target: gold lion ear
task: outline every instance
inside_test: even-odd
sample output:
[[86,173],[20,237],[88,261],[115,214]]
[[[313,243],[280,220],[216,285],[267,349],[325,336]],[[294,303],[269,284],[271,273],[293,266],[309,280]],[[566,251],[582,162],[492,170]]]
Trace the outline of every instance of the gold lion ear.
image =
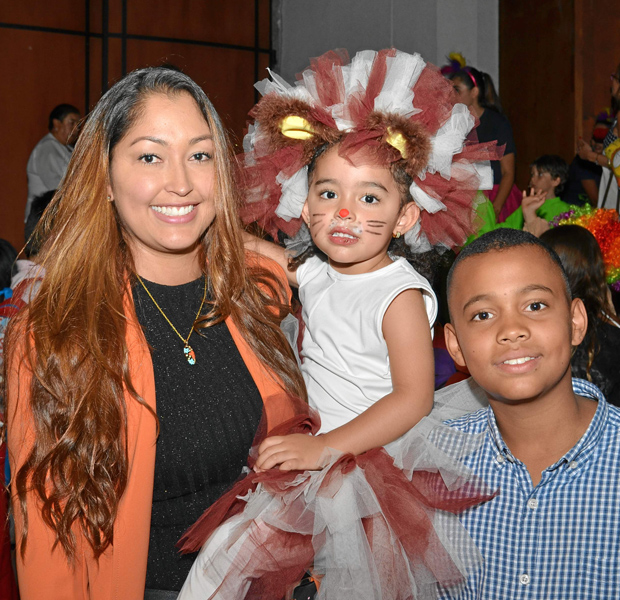
[[302,117],[294,115],[283,118],[280,124],[280,132],[286,137],[299,140],[306,140],[314,136],[316,132],[315,131],[307,120]]
[[390,127],[387,128],[388,134],[385,141],[399,151],[403,159],[407,160],[406,145],[406,139],[400,131],[396,131]]

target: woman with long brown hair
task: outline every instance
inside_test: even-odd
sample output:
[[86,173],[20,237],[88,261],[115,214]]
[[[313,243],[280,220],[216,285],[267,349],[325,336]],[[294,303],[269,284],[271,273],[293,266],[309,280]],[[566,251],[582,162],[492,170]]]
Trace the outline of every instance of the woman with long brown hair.
[[566,272],[573,297],[581,299],[584,303],[588,318],[587,330],[584,340],[574,351],[571,361],[573,376],[585,379],[597,385],[611,404],[620,406],[620,377],[617,354],[620,343],[620,320],[615,312],[611,297],[611,293],[606,281],[605,266],[602,253],[596,238],[589,230],[578,225],[562,225],[543,232],[541,239],[556,251]]
[[45,274],[37,297],[13,322],[7,336],[7,433],[13,478],[12,493],[16,524],[18,577],[22,599],[110,599],[175,598],[193,559],[179,556],[174,545],[182,533],[240,474],[260,424],[264,433],[297,413],[290,397],[304,398],[303,382],[292,352],[278,326],[288,310],[287,290],[273,265],[243,251],[229,142],[220,121],[204,92],[186,75],[163,67],[132,72],[105,93],[85,123],[61,187],[44,218],[40,233],[45,240],[39,260]]

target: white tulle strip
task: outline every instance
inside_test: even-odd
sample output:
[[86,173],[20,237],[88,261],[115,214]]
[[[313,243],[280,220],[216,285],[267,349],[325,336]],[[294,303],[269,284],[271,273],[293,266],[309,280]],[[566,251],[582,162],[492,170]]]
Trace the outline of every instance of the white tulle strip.
[[425,66],[425,62],[418,53],[411,55],[400,51],[393,57],[387,57],[386,62],[387,70],[384,84],[381,91],[375,100],[374,107],[376,111],[398,114],[406,118],[409,118],[422,110],[413,108],[414,93],[412,89]]
[[256,162],[255,156],[253,154],[254,149],[254,145],[256,137],[259,133],[258,126],[254,124],[249,124],[247,132],[243,139],[243,148],[245,155],[245,160],[247,165],[255,164]]
[[442,210],[446,210],[446,206],[438,199],[431,196],[423,190],[413,181],[411,184],[409,189],[412,196],[417,205],[422,209],[432,214],[433,214]]
[[404,238],[405,242],[413,253],[421,253],[429,251],[433,248],[432,247],[425,234],[421,230],[421,225],[419,221],[417,221],[413,228],[406,232]]
[[310,69],[306,69],[302,75],[302,80],[297,82],[297,85],[303,86],[306,88],[316,104],[320,104],[320,99],[317,90],[316,83],[316,79],[315,72]]
[[370,73],[375,59],[377,55],[377,51],[367,50],[357,53],[349,64],[341,67],[344,82],[345,92],[345,98],[349,98],[352,92],[366,89]]
[[305,166],[288,178],[281,172],[277,175],[276,180],[282,187],[282,193],[279,204],[275,211],[277,216],[287,221],[301,216],[302,209],[308,195],[308,181],[307,166]]
[[492,167],[491,169],[490,161],[484,161],[477,163],[473,163],[473,166],[478,174],[480,181],[478,190],[488,190],[492,189],[494,185]]
[[271,79],[267,78],[255,83],[254,87],[264,96],[270,93],[275,93],[279,95],[301,99],[312,105],[316,103],[314,98],[308,89],[302,85],[291,86],[279,75],[268,69]]
[[432,173],[438,172],[446,179],[450,179],[452,160],[453,156],[461,151],[466,137],[474,125],[475,121],[467,106],[463,104],[456,104],[453,108],[451,116],[448,120],[437,132],[435,136],[431,138],[431,152],[427,166],[427,170]]

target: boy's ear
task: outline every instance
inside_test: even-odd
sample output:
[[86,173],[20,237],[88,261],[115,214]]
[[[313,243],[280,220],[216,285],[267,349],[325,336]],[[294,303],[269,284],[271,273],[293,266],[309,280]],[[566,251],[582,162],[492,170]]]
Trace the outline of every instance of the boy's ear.
[[310,217],[309,213],[308,204],[306,200],[302,208],[301,216],[303,220],[309,228],[310,222]]
[[578,346],[584,339],[587,329],[588,319],[586,310],[583,301],[577,298],[572,301],[571,308],[571,344],[574,346]]
[[409,202],[402,210],[393,233],[397,233],[404,234],[414,226],[420,217],[420,209],[415,202]]
[[458,365],[463,367],[466,366],[462,351],[460,347],[456,333],[452,324],[448,323],[444,327],[444,334],[446,347],[451,357]]

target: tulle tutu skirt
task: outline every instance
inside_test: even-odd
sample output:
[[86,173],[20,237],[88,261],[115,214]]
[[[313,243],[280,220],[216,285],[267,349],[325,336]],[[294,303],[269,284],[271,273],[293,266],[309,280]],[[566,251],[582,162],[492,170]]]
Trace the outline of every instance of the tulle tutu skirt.
[[[274,469],[259,474],[247,469],[246,476],[208,510],[181,540],[182,551],[200,551],[178,600],[284,599],[308,570],[320,584],[316,598],[345,600],[376,599],[404,600],[436,597],[436,585],[458,586],[481,561],[480,554],[457,518],[458,513],[494,496],[460,461],[480,445],[482,437],[467,435],[442,425],[443,420],[463,412],[459,407],[442,406],[399,439],[385,447],[354,456],[333,451],[326,467],[319,471],[280,472]],[[317,430],[315,418],[298,418],[271,434]]]

